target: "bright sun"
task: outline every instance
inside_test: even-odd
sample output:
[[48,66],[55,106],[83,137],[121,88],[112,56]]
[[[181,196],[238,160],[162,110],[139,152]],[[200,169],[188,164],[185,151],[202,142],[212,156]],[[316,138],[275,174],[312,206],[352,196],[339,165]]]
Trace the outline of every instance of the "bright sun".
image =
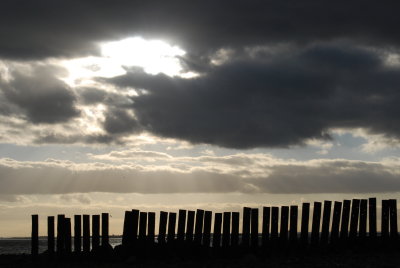
[[146,72],[154,75],[159,73],[163,73],[170,76],[176,76],[191,77],[190,73],[183,73],[183,69],[178,58],[179,56],[183,56],[186,52],[176,46],[172,46],[160,40],[146,40],[140,37],[134,37],[117,41],[104,43],[100,44],[101,50],[101,57],[87,57],[63,61],[62,65],[66,67],[70,75],[62,80],[73,86],[90,84],[93,77],[113,77],[127,73],[123,67],[141,67]]

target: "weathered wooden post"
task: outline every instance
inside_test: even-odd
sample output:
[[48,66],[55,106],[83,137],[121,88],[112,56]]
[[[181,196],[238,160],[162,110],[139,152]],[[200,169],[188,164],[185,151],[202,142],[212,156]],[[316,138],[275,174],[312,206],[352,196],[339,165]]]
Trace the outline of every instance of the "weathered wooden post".
[[197,245],[201,245],[202,241],[203,224],[204,220],[204,210],[200,209],[197,209],[196,214],[196,223],[195,228],[194,243]]
[[129,239],[133,245],[136,245],[138,237],[139,218],[140,211],[136,209],[132,209],[132,224],[130,228],[133,230],[131,232],[130,230],[131,236],[131,238]]
[[205,211],[204,218],[204,223],[203,240],[203,245],[207,247],[210,247],[211,234],[212,220],[212,212],[210,211]]
[[95,249],[99,247],[100,245],[100,215],[92,215],[92,249]]
[[83,252],[87,254],[88,253],[90,252],[90,215],[83,215]]
[[109,214],[107,213],[102,213],[102,246],[110,245],[109,244]]
[[132,242],[131,239],[132,233],[132,212],[130,211],[125,211],[123,227],[122,241],[122,245],[125,246],[132,246]]
[[168,216],[168,212],[162,211],[160,211],[159,231],[158,238],[158,243],[161,244],[165,244],[166,240],[165,241],[166,236],[166,232]]
[[167,243],[169,243],[170,244],[174,242],[175,238],[176,219],[176,213],[170,212],[169,215],[168,222],[168,226]]
[[153,245],[155,241],[155,213],[153,212],[148,212],[148,227],[147,229],[148,235],[147,239],[151,246],[152,245]]
[[49,255],[53,255],[55,250],[54,246],[55,232],[54,226],[55,220],[54,216],[48,216],[47,226],[48,240],[48,253]]
[[262,246],[265,247],[268,245],[269,238],[270,232],[270,226],[271,208],[269,207],[263,207],[263,214],[262,233]]
[[231,239],[231,246],[233,247],[237,247],[239,244],[239,219],[240,217],[239,212],[232,212],[232,222]]
[[64,254],[65,250],[65,230],[64,226],[65,226],[64,222],[65,216],[61,214],[57,215],[57,253],[60,255]]
[[252,208],[251,211],[251,246],[254,248],[258,247],[258,237],[259,233],[258,229],[259,223],[259,212],[258,208]]
[[339,238],[340,220],[341,216],[342,204],[341,202],[335,201],[334,203],[334,207],[332,223],[331,232],[331,243],[335,243],[337,242]]
[[177,237],[177,241],[182,244],[184,240],[185,236],[185,232],[186,218],[186,210],[179,209],[178,220],[178,226]]
[[290,206],[290,226],[289,239],[290,243],[294,245],[297,241],[298,223],[298,206],[292,205],[294,206]]
[[250,242],[250,226],[251,208],[245,207],[243,209],[243,213],[242,232],[242,246],[247,247],[249,246]]
[[312,221],[311,243],[313,245],[317,245],[319,242],[319,236],[321,220],[321,209],[322,205],[321,202],[314,202],[313,214]]
[[65,218],[64,221],[65,239],[65,250],[67,254],[70,254],[72,251],[72,247],[71,230],[71,219],[69,218]]
[[360,200],[358,199],[353,199],[352,202],[351,216],[350,223],[350,227],[349,238],[354,241],[357,238],[358,234],[358,224],[359,214]]
[[223,215],[223,224],[222,243],[222,247],[227,248],[225,247],[229,247],[230,243],[230,238],[231,220],[231,213],[229,212],[224,212]]
[[398,232],[397,215],[397,203],[396,199],[391,199],[389,200],[390,208],[390,217],[389,215],[390,221],[390,236],[391,240],[397,240],[398,236]]
[[321,240],[321,244],[328,244],[329,236],[330,220],[331,212],[331,208],[332,202],[327,200],[325,200],[324,203],[323,214],[322,225]]
[[287,244],[288,236],[289,216],[289,207],[287,206],[282,206],[281,209],[281,213],[280,232],[280,242],[282,245],[286,245]]
[[350,216],[351,201],[349,200],[344,200],[343,203],[342,217],[340,235],[340,239],[342,240],[346,240],[348,237],[349,215]]
[[376,198],[370,198],[368,199],[369,215],[369,238],[375,240],[377,237],[377,223],[376,204]]
[[139,243],[142,245],[144,245],[146,240],[147,230],[147,212],[140,212],[139,221]]
[[79,253],[81,252],[81,247],[82,231],[82,227],[81,223],[82,219],[81,220],[81,215],[74,215],[74,252]]
[[39,227],[38,216],[36,213],[35,215],[31,215],[32,224],[31,241],[31,255],[34,257],[38,256],[39,248],[39,242],[38,238],[39,234]]
[[309,221],[310,207],[310,203],[303,203],[302,206],[302,210],[301,229],[301,235],[300,239],[302,244],[305,245],[309,244],[308,243],[309,229]]
[[192,242],[193,240],[194,227],[195,215],[195,211],[188,211],[188,216],[186,230],[186,241],[188,242]]
[[222,213],[215,213],[214,225],[213,236],[213,244],[212,242],[213,248],[219,248],[221,243],[221,237],[222,219]]
[[360,213],[359,232],[359,237],[364,240],[366,239],[367,229],[367,218],[368,204],[368,200],[366,199],[362,199],[360,203]]
[[381,228],[381,234],[382,240],[387,241],[387,240],[389,236],[389,217],[390,211],[389,200],[382,200],[382,209]]
[[279,237],[278,231],[279,217],[279,207],[272,207],[271,222],[271,243],[272,241],[275,245],[278,241],[278,237]]

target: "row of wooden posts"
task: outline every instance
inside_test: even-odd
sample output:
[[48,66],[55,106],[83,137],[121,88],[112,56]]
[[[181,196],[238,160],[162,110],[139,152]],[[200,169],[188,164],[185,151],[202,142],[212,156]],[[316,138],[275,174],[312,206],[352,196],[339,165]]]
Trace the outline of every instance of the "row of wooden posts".
[[[193,211],[179,210],[178,214],[174,212],[160,212],[157,244],[162,245],[190,243],[194,245],[217,248],[222,247],[256,247],[280,244],[315,245],[334,244],[341,241],[352,241],[364,239],[375,241],[379,237],[381,241],[392,241],[398,237],[397,216],[397,203],[396,199],[382,200],[381,227],[381,233],[378,237],[377,226],[377,209],[376,198],[345,200],[341,202],[334,201],[332,214],[332,201],[323,201],[323,211],[321,202],[314,202],[311,226],[311,237],[309,233],[310,203],[302,203],[300,237],[298,233],[298,206],[266,207],[262,208],[261,242],[259,235],[259,208],[243,208],[241,237],[239,233],[239,212],[214,213],[214,225],[212,230],[212,212],[199,209]],[[74,251],[87,253],[101,246],[109,246],[109,213],[101,213],[101,237],[100,233],[100,215],[92,215],[92,231],[90,236],[90,215],[74,215]],[[156,214],[152,212],[144,212],[135,209],[125,212],[122,241],[122,245],[128,247],[155,244],[155,224]],[[72,253],[71,219],[63,215],[57,215],[57,224],[56,253]],[[55,250],[54,216],[48,216],[48,253],[53,254]],[[32,255],[38,255],[38,215],[32,215]]]

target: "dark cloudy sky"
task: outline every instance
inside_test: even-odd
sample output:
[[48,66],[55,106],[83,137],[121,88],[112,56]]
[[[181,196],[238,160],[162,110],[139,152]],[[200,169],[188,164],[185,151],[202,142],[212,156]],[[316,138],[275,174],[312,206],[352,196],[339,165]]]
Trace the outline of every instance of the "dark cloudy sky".
[[27,235],[29,230],[26,223],[27,214],[36,213],[44,215],[108,211],[114,214],[113,232],[120,233],[123,210],[134,207],[150,210],[204,207],[215,210],[238,210],[242,205],[299,204],[305,200],[337,199],[374,196],[396,198],[400,190],[400,36],[398,32],[400,3],[396,1],[287,1],[246,1],[232,0],[210,1],[42,1],[4,0],[0,12],[0,219],[9,219],[0,232],[0,236]]

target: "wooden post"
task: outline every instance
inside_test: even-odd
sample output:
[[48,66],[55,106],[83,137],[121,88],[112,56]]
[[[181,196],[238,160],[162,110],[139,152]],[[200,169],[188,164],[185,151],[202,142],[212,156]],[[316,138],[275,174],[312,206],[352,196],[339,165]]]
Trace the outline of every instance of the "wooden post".
[[349,200],[344,200],[343,203],[342,217],[340,235],[340,239],[342,240],[346,240],[348,237],[349,215],[350,216],[351,201]]
[[100,245],[100,215],[92,215],[92,249],[95,249],[99,247]]
[[387,240],[389,236],[389,215],[390,213],[389,200],[382,200],[382,209],[381,228],[381,236],[383,240]]
[[222,218],[222,213],[215,213],[214,227],[213,234],[213,248],[219,248],[221,243],[221,236]]
[[186,241],[188,242],[192,242],[193,240],[194,227],[195,215],[195,211],[188,211],[188,216],[186,230]]
[[31,215],[32,224],[31,241],[31,255],[34,257],[38,256],[39,250],[39,238],[38,240],[39,232],[39,227],[38,216],[36,213],[35,215]]
[[321,202],[314,202],[313,214],[312,221],[311,243],[313,245],[317,245],[319,242],[319,236],[321,220],[321,209],[322,205]]
[[151,245],[155,243],[155,213],[153,212],[148,212],[148,225],[147,229],[148,235],[147,239],[148,241]]
[[268,245],[269,238],[270,232],[270,224],[271,212],[271,208],[269,207],[263,207],[263,214],[262,233],[262,246],[265,247]]
[[289,216],[289,207],[287,206],[282,206],[281,209],[280,236],[280,241],[282,245],[286,245],[288,240],[288,234]]
[[186,210],[179,209],[178,220],[178,227],[177,236],[177,240],[179,243],[183,243],[185,237],[185,233],[186,217]]
[[330,223],[331,209],[332,202],[327,200],[325,200],[324,203],[323,216],[322,225],[321,240],[321,244],[328,244],[329,236]]
[[212,212],[210,211],[205,211],[204,218],[204,222],[203,241],[203,245],[207,247],[210,247],[211,234],[212,218]]
[[360,203],[360,213],[359,232],[359,236],[360,238],[365,240],[367,232],[367,218],[368,204],[368,200],[366,199],[362,199]]
[[48,240],[48,251],[49,255],[53,255],[55,250],[54,245],[55,233],[54,224],[55,220],[54,216],[50,216],[49,215],[47,224]]
[[240,217],[239,212],[232,212],[232,222],[231,239],[231,246],[233,247],[237,247],[239,244],[239,219]]
[[165,241],[166,235],[167,222],[168,218],[168,213],[164,211],[160,211],[160,219],[159,226],[158,243],[161,244],[165,244],[166,240]]
[[195,228],[194,243],[198,245],[201,245],[202,241],[203,223],[204,219],[204,210],[198,209],[197,208],[196,215],[196,223]]
[[397,203],[396,199],[391,199],[389,200],[390,208],[390,217],[389,215],[390,221],[389,219],[390,225],[390,236],[392,240],[397,240],[398,236],[398,232],[397,215]]
[[123,227],[122,244],[124,246],[132,246],[131,240],[132,234],[131,235],[132,229],[132,212],[130,211],[125,211]]
[[64,222],[65,216],[61,214],[60,214],[58,215],[57,216],[57,253],[61,255],[64,254],[65,250],[65,241],[64,243],[65,237],[65,226]]
[[259,212],[258,208],[252,208],[251,211],[251,246],[255,248],[259,246],[258,240],[259,230],[258,232],[259,222]]
[[333,217],[332,221],[331,234],[331,243],[335,243],[337,242],[339,238],[340,220],[341,216],[342,204],[341,202],[335,201],[334,206]]
[[103,213],[101,214],[102,216],[102,246],[110,245],[109,244],[109,214],[107,213]]
[[350,239],[354,240],[357,238],[358,234],[358,226],[359,214],[360,200],[358,199],[353,199],[352,202],[351,216],[350,223],[350,230],[349,235]]
[[89,253],[90,251],[90,215],[83,215],[83,252],[85,253]]
[[248,247],[250,243],[250,226],[251,208],[245,207],[243,209],[243,213],[242,232],[242,246]]
[[376,239],[377,237],[377,223],[376,204],[376,198],[370,198],[368,199],[369,215],[369,237],[372,239]]
[[278,233],[279,215],[279,207],[272,207],[271,222],[271,243],[272,241],[275,245],[277,243],[279,235]]
[[222,242],[222,247],[229,247],[230,243],[230,238],[231,220],[231,213],[229,212],[224,212],[223,215],[223,225]]
[[69,218],[65,218],[64,221],[65,239],[65,250],[67,254],[70,254],[72,251],[72,247],[71,230],[71,219]]
[[292,205],[294,206],[290,206],[290,227],[289,240],[291,244],[296,244],[297,240],[298,224],[298,206]]
[[74,252],[80,253],[82,249],[81,245],[82,235],[82,220],[81,215],[74,215]]
[[169,215],[168,222],[168,226],[167,243],[168,243],[172,244],[175,239],[175,235],[176,221],[176,213],[170,212]]
[[144,244],[146,240],[147,228],[147,212],[140,212],[139,215],[139,243]]
[[133,229],[128,233],[131,233],[131,237],[129,239],[133,245],[136,245],[138,237],[138,233],[139,221],[140,211],[136,209],[132,209],[132,224],[130,228]]
[[310,203],[303,203],[302,206],[302,211],[301,230],[301,242],[303,245],[307,245],[308,244],[309,228],[309,221],[310,207]]

